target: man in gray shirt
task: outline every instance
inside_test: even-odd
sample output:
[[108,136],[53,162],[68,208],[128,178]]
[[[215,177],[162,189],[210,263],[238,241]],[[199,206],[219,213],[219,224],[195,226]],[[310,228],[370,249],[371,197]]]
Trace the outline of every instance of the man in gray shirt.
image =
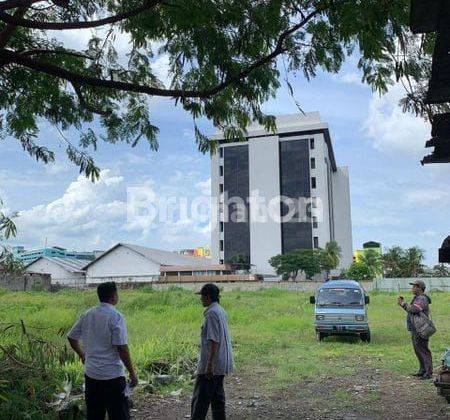
[[204,320],[201,331],[200,353],[197,370],[196,382],[194,388],[191,409],[191,420],[205,420],[210,404],[211,406],[213,420],[223,420],[226,418],[225,413],[225,394],[223,384],[224,376],[233,372],[233,358],[231,342],[228,330],[228,324],[226,312],[219,304],[219,295],[220,291],[216,285],[210,283],[203,286],[200,292],[202,305],[206,308],[204,312]]
[[85,396],[88,420],[103,420],[107,411],[109,420],[129,420],[128,400],[125,394],[126,384],[124,367],[126,367],[130,375],[130,387],[135,386],[138,381],[130,357],[127,340],[127,331],[124,316],[113,307],[118,303],[117,288],[115,282],[101,283],[96,290],[101,304],[90,309],[77,321],[68,334],[68,339],[71,346],[78,355],[84,365],[85,377]]

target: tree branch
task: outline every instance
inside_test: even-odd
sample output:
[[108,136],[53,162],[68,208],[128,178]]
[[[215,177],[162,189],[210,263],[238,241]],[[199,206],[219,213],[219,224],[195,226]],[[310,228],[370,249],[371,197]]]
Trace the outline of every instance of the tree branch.
[[283,44],[287,38],[299,29],[305,25],[313,18],[318,14],[322,12],[325,9],[316,9],[308,15],[300,22],[289,29],[283,32],[279,37],[274,50],[269,54],[261,58],[241,72],[235,76],[227,77],[224,82],[209,90],[208,91],[209,95],[212,96],[234,83],[238,82],[249,75],[252,71],[268,63],[284,52],[284,48]]
[[163,89],[150,86],[140,85],[126,82],[109,80],[82,75],[51,64],[35,60],[7,49],[0,50],[0,63],[7,64],[13,63],[27,67],[34,70],[66,80],[73,84],[107,88],[116,90],[147,94],[155,96],[178,98],[192,98],[207,99],[215,95],[229,86],[240,82],[254,70],[268,63],[284,52],[284,41],[291,35],[307,23],[324,9],[317,9],[309,14],[305,19],[280,34],[274,50],[269,54],[261,58],[238,73],[234,75],[226,77],[223,82],[209,89],[201,90]]
[[67,55],[75,57],[82,58],[90,60],[94,60],[95,58],[83,53],[61,49],[57,50],[47,49],[30,49],[32,50],[27,50],[19,53],[23,56],[27,56],[42,55],[49,54],[47,55],[56,54]]
[[91,105],[87,102],[82,93],[81,89],[77,84],[73,83],[71,83],[78,98],[80,105],[88,111],[102,116],[106,116],[108,115],[108,111],[102,110]]
[[100,27],[104,25],[116,23],[123,20],[131,18],[155,7],[159,4],[165,3],[163,0],[147,0],[139,7],[130,11],[124,12],[98,20],[88,21],[62,22],[41,22],[10,15],[10,14],[0,10],[0,20],[6,23],[28,28],[46,30],[57,30],[80,29]]
[[[0,31],[0,48],[4,48],[13,35],[16,29],[17,25],[10,23],[8,23],[5,28],[1,33]],[[28,7],[29,6],[25,6],[17,9],[14,13],[14,18],[22,18],[26,12]]]
[[4,1],[0,1],[0,10],[6,10],[23,7],[28,7],[34,3],[41,1],[42,0],[6,0]]

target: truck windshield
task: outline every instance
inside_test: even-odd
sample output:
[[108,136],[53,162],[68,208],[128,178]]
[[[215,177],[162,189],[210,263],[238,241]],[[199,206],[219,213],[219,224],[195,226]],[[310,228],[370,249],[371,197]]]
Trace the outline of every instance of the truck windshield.
[[359,289],[347,288],[328,288],[324,289],[320,289],[317,298],[317,306],[341,306],[362,307],[364,303],[363,295]]

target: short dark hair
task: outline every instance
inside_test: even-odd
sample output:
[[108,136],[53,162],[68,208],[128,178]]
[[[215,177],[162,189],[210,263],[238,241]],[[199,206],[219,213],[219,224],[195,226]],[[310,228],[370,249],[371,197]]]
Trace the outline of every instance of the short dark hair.
[[108,302],[114,295],[117,291],[117,286],[115,282],[107,282],[100,284],[97,288],[97,294],[100,301],[101,302]]
[[220,302],[220,298],[219,297],[220,291],[218,287],[214,284],[210,283],[204,285],[199,293],[200,294],[204,296],[209,296],[212,302]]

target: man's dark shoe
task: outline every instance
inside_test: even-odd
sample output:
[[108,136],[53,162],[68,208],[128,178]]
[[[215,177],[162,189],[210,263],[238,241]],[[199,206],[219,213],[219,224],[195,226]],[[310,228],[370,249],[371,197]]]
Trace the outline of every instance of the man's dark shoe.
[[419,378],[422,380],[428,380],[432,379],[432,375],[429,374],[425,374]]

